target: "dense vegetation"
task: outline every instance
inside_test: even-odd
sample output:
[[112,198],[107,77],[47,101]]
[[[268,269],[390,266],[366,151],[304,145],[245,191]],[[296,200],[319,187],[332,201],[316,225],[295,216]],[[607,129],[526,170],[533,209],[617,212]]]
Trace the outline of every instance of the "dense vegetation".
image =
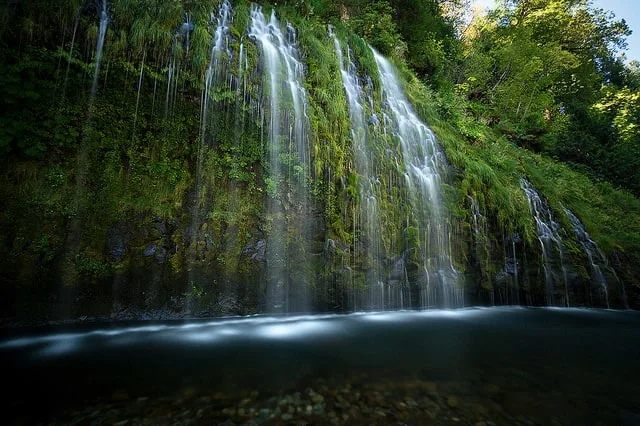
[[[210,60],[212,25],[220,1],[109,0],[109,20],[101,71],[94,83],[95,51],[102,1],[65,0],[55,9],[44,1],[30,0],[0,5],[0,86],[3,114],[0,118],[0,155],[4,164],[0,188],[0,275],[7,316],[19,315],[21,311],[60,316],[120,311],[126,308],[187,310],[199,303],[207,313],[245,313],[263,310],[263,241],[276,217],[266,217],[267,199],[274,198],[285,205],[283,216],[293,216],[297,206],[287,204],[287,194],[276,193],[269,173],[260,100],[259,51],[253,43],[245,42],[248,75],[244,86],[221,85],[205,93],[204,76]],[[636,305],[638,301],[637,265],[640,261],[640,68],[620,55],[629,31],[624,22],[582,0],[505,0],[489,13],[464,21],[464,0],[331,1],[299,0],[273,3],[282,21],[290,21],[298,31],[309,99],[311,161],[307,185],[312,207],[311,240],[303,247],[293,229],[286,241],[299,254],[289,261],[292,279],[312,283],[315,309],[348,309],[347,286],[366,286],[366,265],[378,260],[390,271],[396,259],[416,248],[411,224],[394,200],[402,197],[402,167],[385,162],[379,165],[386,196],[381,200],[385,226],[382,231],[385,259],[371,259],[359,251],[356,209],[358,187],[349,132],[349,119],[336,56],[325,25],[331,23],[355,53],[361,72],[371,77],[375,89],[372,114],[383,108],[375,62],[367,43],[392,58],[404,78],[405,89],[417,112],[433,128],[452,168],[447,193],[457,270],[464,271],[468,293],[475,295],[511,287],[505,252],[512,245],[528,255],[527,291],[535,295],[541,287],[537,231],[519,180],[526,176],[544,196],[559,220],[576,282],[587,283],[592,277],[562,208],[573,210],[606,254]],[[230,58],[237,58],[249,19],[249,2],[236,1],[230,34],[234,41]],[[474,237],[470,197],[478,203],[485,219],[483,237]],[[200,117],[203,96],[209,96],[215,112],[204,125]],[[376,150],[398,150],[391,138],[381,138]],[[282,157],[298,175],[306,167]],[[177,30],[187,19],[194,24],[193,32]],[[241,70],[232,60],[228,72],[236,79]]]

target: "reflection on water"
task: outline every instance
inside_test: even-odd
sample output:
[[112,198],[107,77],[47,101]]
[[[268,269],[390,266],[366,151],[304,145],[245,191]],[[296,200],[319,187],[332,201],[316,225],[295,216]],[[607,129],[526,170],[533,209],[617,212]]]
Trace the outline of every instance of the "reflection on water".
[[[156,423],[188,423],[194,421],[257,423],[304,421],[314,423],[432,423],[493,421],[499,424],[535,422],[640,424],[640,409],[635,401],[639,392],[640,316],[637,312],[578,309],[477,308],[451,311],[391,312],[343,315],[232,318],[210,321],[90,325],[67,326],[63,329],[3,330],[0,340],[0,362],[15,378],[10,400],[11,415],[30,421],[72,423],[85,416],[83,409],[114,421],[142,422],[167,409],[166,415],[155,418]],[[190,412],[180,422],[171,417],[181,409]],[[36,402],[44,408],[37,414],[27,409]],[[147,409],[139,411],[141,400]],[[185,401],[185,392],[194,397]]]

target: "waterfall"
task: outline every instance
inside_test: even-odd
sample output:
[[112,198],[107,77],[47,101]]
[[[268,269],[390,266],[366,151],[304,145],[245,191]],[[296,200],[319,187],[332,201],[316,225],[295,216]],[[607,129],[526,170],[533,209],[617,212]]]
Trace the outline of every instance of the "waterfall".
[[555,279],[553,273],[553,265],[554,253],[557,253],[558,258],[562,272],[562,276],[564,283],[564,305],[570,306],[568,291],[567,274],[564,262],[564,249],[561,237],[558,232],[560,228],[559,223],[554,220],[553,214],[547,203],[541,198],[539,194],[529,181],[521,177],[520,182],[521,188],[527,197],[530,211],[534,218],[538,234],[538,239],[541,245],[542,255],[542,260],[545,276],[545,282],[547,290],[547,303],[550,305],[555,305]]
[[488,239],[487,222],[486,218],[482,213],[479,205],[476,199],[472,196],[468,196],[472,215],[473,230],[475,250],[478,262],[482,262],[486,257],[485,250],[486,252],[486,246]]
[[98,37],[96,47],[96,61],[93,81],[91,93],[91,101],[92,103],[96,93],[100,70],[103,53],[104,41],[109,21],[107,10],[107,4],[106,0],[103,0],[102,6],[102,10],[100,12],[100,20]]
[[[452,263],[450,237],[445,209],[442,203],[442,176],[446,170],[447,164],[433,133],[418,117],[404,94],[392,64],[372,48],[379,72],[385,101],[385,107],[391,134],[399,139],[404,160],[406,182],[411,210],[408,212],[407,225],[415,224],[419,238],[422,252],[420,256],[424,275],[415,285],[421,295],[420,300],[426,300],[428,305],[437,304],[446,307],[456,307],[464,304],[463,291],[458,285],[459,276]],[[422,302],[420,307],[428,307]]]
[[216,25],[213,37],[211,41],[211,48],[209,64],[205,73],[204,90],[201,101],[201,144],[205,142],[207,127],[209,124],[209,110],[211,106],[214,85],[218,85],[224,76],[225,67],[227,61],[223,61],[223,53],[227,52],[227,56],[231,56],[228,46],[229,30],[229,26],[231,19],[231,6],[227,0],[225,0],[220,6],[217,16],[212,13],[210,23]]
[[[570,221],[577,241],[587,257],[591,271],[591,276],[593,281],[597,286],[606,305],[610,309],[609,285],[603,272],[603,268],[609,271],[617,281],[617,276],[614,270],[609,266],[607,258],[598,245],[591,237],[587,231],[583,223],[570,210],[563,208],[565,213]],[[628,308],[626,297],[626,289],[621,284],[621,292],[624,305]]]
[[308,142],[309,119],[307,115],[308,106],[306,92],[303,86],[303,66],[298,57],[295,29],[288,23],[284,34],[273,10],[268,21],[260,7],[253,5],[250,14],[251,21],[249,36],[260,46],[264,81],[263,90],[269,105],[264,105],[268,119],[269,175],[267,179],[268,209],[270,230],[268,238],[267,259],[267,310],[279,312],[307,310],[309,297],[304,275],[306,265],[302,263],[308,238],[309,209],[305,185],[310,164]]
[[[360,198],[358,205],[358,215],[362,233],[358,241],[353,244],[358,246],[354,251],[358,253],[364,251],[366,262],[365,268],[369,268],[366,279],[369,286],[369,303],[371,309],[381,309],[390,308],[392,288],[383,281],[383,273],[381,265],[382,253],[381,249],[382,245],[381,236],[382,223],[380,219],[378,190],[379,182],[373,171],[372,151],[370,147],[372,143],[368,123],[372,121],[366,118],[366,108],[367,98],[359,80],[355,63],[351,59],[350,51],[347,45],[347,57],[345,61],[341,44],[333,32],[333,28],[329,25],[329,32],[333,40],[340,67],[342,81],[348,103],[350,118],[350,132],[353,146],[356,171],[358,175],[358,186]],[[369,99],[370,115],[374,109]],[[385,299],[385,289],[387,294]]]

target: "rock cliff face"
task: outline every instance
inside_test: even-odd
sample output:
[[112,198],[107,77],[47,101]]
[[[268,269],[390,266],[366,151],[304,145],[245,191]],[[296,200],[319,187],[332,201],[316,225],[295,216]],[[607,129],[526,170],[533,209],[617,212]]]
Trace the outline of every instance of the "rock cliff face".
[[[585,206],[585,201],[608,192],[560,165],[518,149],[496,134],[470,141],[438,116],[431,94],[399,60],[395,66],[345,27],[329,28],[323,23],[282,9],[287,19],[254,5],[215,1],[192,9],[185,1],[149,11],[123,1],[67,10],[60,26],[41,17],[35,34],[18,47],[14,34],[4,33],[4,81],[10,126],[4,132],[6,170],[1,179],[0,256],[3,313],[8,318],[65,318],[92,315],[135,318],[250,314],[264,312],[341,311],[467,306],[473,304],[510,304],[623,307],[639,303],[630,244],[610,238],[611,219],[621,212],[616,205]],[[557,191],[552,175],[575,180],[578,196]],[[578,232],[581,217],[595,226],[604,246]],[[16,8],[6,12],[22,18],[35,12]],[[639,217],[638,200],[631,199],[629,214]]]

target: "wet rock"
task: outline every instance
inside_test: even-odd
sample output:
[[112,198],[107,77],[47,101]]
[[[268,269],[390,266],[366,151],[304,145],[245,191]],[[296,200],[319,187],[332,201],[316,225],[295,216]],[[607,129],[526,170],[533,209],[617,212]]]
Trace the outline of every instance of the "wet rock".
[[263,408],[259,410],[259,416],[262,418],[267,418],[271,415],[271,411],[270,410],[266,408]]
[[322,403],[318,403],[313,406],[313,410],[314,414],[320,415],[324,415],[324,404]]
[[129,228],[126,224],[121,223],[110,226],[107,231],[107,246],[110,254],[116,258],[120,258],[126,254],[127,248],[131,238],[131,232]]
[[447,397],[447,404],[450,408],[454,408],[458,407],[458,400],[456,396],[451,395]]
[[112,400],[115,401],[125,401],[129,399],[129,395],[126,391],[120,390],[116,391],[112,394]]
[[310,398],[313,403],[323,402],[324,401],[324,397],[322,395],[315,393],[311,394],[310,393]]
[[349,414],[352,418],[356,418],[359,417],[360,411],[358,407],[352,406],[349,410]]
[[206,233],[203,238],[204,242],[204,248],[207,250],[213,250],[215,247],[215,241],[213,237],[210,233]]
[[396,402],[394,405],[398,410],[403,411],[407,410],[408,408],[407,404],[406,404],[403,402]]
[[147,257],[154,256],[156,252],[157,248],[157,244],[154,243],[150,243],[144,250],[144,256]]
[[184,400],[188,400],[192,398],[197,394],[197,390],[193,387],[187,387],[182,390],[182,395],[181,395]]
[[489,411],[486,407],[479,403],[473,403],[471,406],[473,412],[480,416],[484,416],[488,415]]
[[165,222],[160,220],[157,220],[153,222],[153,223],[150,230],[149,231],[149,236],[147,236],[151,239],[157,240],[162,238],[166,235],[167,231],[167,226]]
[[157,248],[157,249],[154,257],[157,263],[160,264],[166,262],[168,255],[168,251],[165,247],[161,246]]
[[406,400],[405,398],[405,403],[406,403],[408,407],[412,408],[416,408],[418,405],[418,403],[414,400],[411,398],[407,398]]
[[236,409],[234,408],[224,408],[222,411],[222,412],[224,415],[232,417],[236,415]]
[[255,244],[251,245],[251,244],[244,247],[241,253],[242,256],[249,257],[253,260],[261,263],[266,261],[266,251],[267,245],[266,240],[262,239],[263,240],[258,240]]

